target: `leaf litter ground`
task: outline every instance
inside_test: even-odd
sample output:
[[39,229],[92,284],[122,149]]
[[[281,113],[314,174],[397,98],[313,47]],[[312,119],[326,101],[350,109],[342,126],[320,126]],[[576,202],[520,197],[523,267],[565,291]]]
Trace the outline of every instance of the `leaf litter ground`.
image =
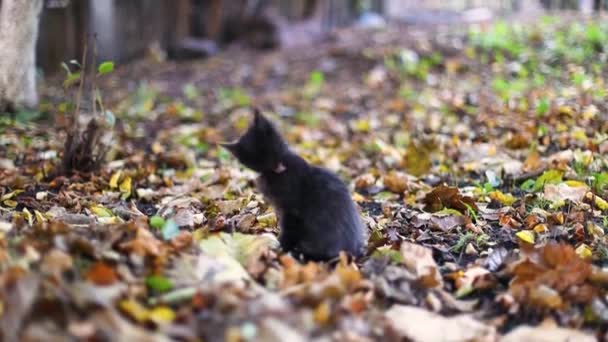
[[[608,192],[606,74],[608,27],[604,22],[543,17],[533,24],[498,22],[481,27],[427,28],[392,26],[374,32],[348,28],[316,46],[264,53],[232,48],[205,61],[174,63],[149,59],[121,67],[101,81],[106,105],[117,117],[108,148],[107,161],[99,171],[62,175],[59,171],[70,107],[59,82],[47,81],[41,110],[49,114],[31,122],[27,113],[2,121],[0,167],[0,328],[4,339],[177,340],[281,341],[328,340],[506,340],[605,340],[608,320]],[[344,257],[332,264],[300,263],[278,249],[276,216],[254,187],[255,174],[241,166],[216,143],[233,139],[247,127],[250,105],[260,106],[277,124],[295,150],[312,163],[336,171],[350,186],[369,231],[368,254],[355,262]]]

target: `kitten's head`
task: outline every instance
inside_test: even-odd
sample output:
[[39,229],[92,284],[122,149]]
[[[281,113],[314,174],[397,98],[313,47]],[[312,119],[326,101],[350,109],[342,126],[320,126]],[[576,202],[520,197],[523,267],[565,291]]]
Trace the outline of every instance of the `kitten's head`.
[[278,173],[284,172],[285,168],[281,160],[287,148],[287,146],[278,132],[270,121],[262,115],[257,108],[254,111],[254,119],[245,133],[236,143],[221,144],[226,148],[243,164],[247,167],[259,173],[271,171]]

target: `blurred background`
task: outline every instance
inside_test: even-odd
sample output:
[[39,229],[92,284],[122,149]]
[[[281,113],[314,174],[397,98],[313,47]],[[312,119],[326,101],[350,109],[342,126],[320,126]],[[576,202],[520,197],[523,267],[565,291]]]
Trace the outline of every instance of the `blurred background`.
[[601,12],[607,8],[608,1],[596,0],[401,0],[145,0],[47,0],[40,24],[40,34],[37,51],[38,65],[46,76],[60,72],[62,62],[80,58],[87,35],[97,34],[97,57],[101,60],[124,62],[147,56],[162,60],[171,59],[201,58],[212,55],[235,42],[257,49],[267,49],[282,48],[310,43],[324,39],[327,33],[336,28],[354,25],[371,27],[385,25],[389,20],[407,24],[436,24],[462,22],[469,23],[485,23],[497,17],[522,16],[531,16],[548,11],[574,11],[589,14]]

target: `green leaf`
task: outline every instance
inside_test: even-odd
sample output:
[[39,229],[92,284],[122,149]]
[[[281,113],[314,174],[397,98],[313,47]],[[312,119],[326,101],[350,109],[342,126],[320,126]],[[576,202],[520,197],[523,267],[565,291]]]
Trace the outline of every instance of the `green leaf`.
[[107,74],[113,71],[114,69],[114,63],[111,61],[105,61],[99,65],[98,70],[99,75],[102,75]]
[[148,276],[145,281],[146,285],[150,288],[158,292],[163,293],[169,291],[173,288],[173,283],[167,278],[163,276],[155,275],[151,275],[153,276]]
[[166,222],[161,216],[154,215],[156,216],[154,216],[150,217],[150,226],[154,228],[159,230],[162,229]]
[[314,71],[310,74],[309,79],[309,81],[311,85],[319,87],[323,84],[325,79],[324,74],[320,71]]
[[536,110],[539,115],[542,116],[543,116],[549,111],[550,107],[550,102],[548,98],[543,98],[538,102]]
[[551,170],[544,171],[542,175],[538,177],[535,183],[534,190],[536,191],[541,190],[544,186],[546,184],[556,184],[562,182],[563,175],[563,171],[553,169]]
[[602,191],[605,189],[604,188],[608,187],[608,173],[604,172],[602,173],[597,173],[593,175],[594,181],[593,180],[593,185],[597,192],[598,191]]
[[527,179],[524,183],[521,184],[520,188],[525,191],[527,192],[531,192],[534,191],[535,180],[531,179]]

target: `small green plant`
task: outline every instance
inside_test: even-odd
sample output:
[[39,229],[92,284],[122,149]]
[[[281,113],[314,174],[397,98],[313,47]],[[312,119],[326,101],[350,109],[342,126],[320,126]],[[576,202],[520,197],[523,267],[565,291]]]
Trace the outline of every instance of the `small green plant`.
[[311,98],[317,96],[321,91],[324,85],[325,81],[325,76],[323,72],[318,70],[314,70],[316,71],[311,72],[308,79],[307,83],[305,84],[303,92],[306,97]]
[[[81,78],[81,72],[80,70],[72,71],[67,63],[63,62],[64,63],[61,63],[62,68],[66,71],[66,76],[64,79],[63,84],[64,88],[68,88],[73,85],[77,83]],[[78,61],[74,60],[69,60],[69,64],[81,69],[82,67]]]
[[548,112],[550,108],[550,101],[549,99],[545,97],[546,98],[541,98],[538,102],[536,106],[536,113],[537,113],[539,117],[541,117],[545,116]]
[[593,180],[592,185],[594,190],[598,193],[602,193],[608,186],[608,173],[604,172],[602,173],[597,173],[593,174]]
[[459,201],[467,208],[467,215],[472,218],[474,222],[478,222],[478,217],[476,212],[474,208],[470,205],[463,201]]
[[458,253],[462,252],[467,245],[471,242],[476,240],[476,235],[471,232],[467,232],[463,234],[461,233],[459,236],[459,238],[455,245],[450,248],[451,251]]
[[534,192],[542,190],[545,184],[556,184],[561,182],[563,178],[563,171],[557,170],[551,169],[553,170],[548,170],[544,172],[536,180],[530,179],[527,180],[519,187],[523,190],[527,192]]

